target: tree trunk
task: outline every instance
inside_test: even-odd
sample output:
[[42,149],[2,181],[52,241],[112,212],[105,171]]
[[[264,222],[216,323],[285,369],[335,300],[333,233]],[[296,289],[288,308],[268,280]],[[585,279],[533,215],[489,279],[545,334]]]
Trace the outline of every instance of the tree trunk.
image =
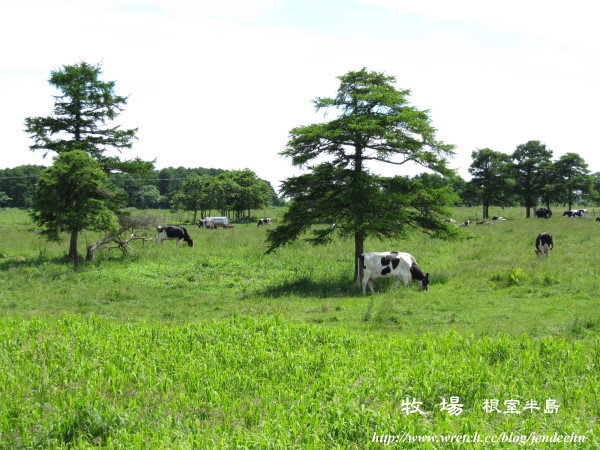
[[360,273],[358,263],[359,256],[364,253],[364,237],[362,233],[355,233],[355,251],[354,266],[355,264],[354,278],[355,282],[360,283],[359,276]]
[[79,268],[79,255],[77,250],[78,236],[79,230],[71,230],[70,239],[69,258],[74,264],[75,268]]
[[365,222],[364,205],[362,180],[363,170],[363,148],[358,144],[355,148],[354,163],[354,188],[356,199],[353,206],[356,223],[359,231],[355,232],[355,256],[354,260],[355,270],[354,278],[357,283],[360,282],[359,277],[360,271],[358,265],[358,259],[364,252],[364,242],[365,238],[363,228]]

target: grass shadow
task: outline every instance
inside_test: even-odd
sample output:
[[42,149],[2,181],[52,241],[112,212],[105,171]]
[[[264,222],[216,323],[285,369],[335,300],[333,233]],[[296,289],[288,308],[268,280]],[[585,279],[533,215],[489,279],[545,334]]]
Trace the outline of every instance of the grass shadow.
[[18,269],[34,267],[38,267],[48,263],[60,265],[73,265],[73,263],[65,256],[48,257],[44,255],[30,258],[4,258],[0,259],[0,271],[8,271],[14,269]]
[[324,298],[333,297],[347,297],[361,294],[354,281],[345,276],[341,276],[336,279],[326,279],[320,280],[307,277],[303,277],[293,280],[286,280],[275,285],[268,286],[254,291],[253,295],[276,298],[280,298],[292,295],[300,296]]

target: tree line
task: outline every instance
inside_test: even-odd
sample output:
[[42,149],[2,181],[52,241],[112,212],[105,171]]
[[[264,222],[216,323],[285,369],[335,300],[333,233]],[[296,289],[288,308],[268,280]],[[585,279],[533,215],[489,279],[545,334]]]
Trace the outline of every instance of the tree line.
[[[203,192],[202,211],[213,210],[237,213],[236,218],[244,215],[237,212],[239,203],[238,199],[246,195],[250,198],[254,198],[256,206],[251,206],[250,210],[268,205],[280,206],[284,203],[270,183],[257,177],[255,173],[248,169],[241,171],[229,171],[221,169],[171,167],[150,171],[142,178],[136,175],[123,173],[111,174],[110,178],[116,187],[123,192],[126,206],[141,209],[159,208],[164,209],[181,209],[187,205],[181,201],[185,192],[189,190],[194,179],[199,178],[206,181],[210,180]],[[47,167],[39,165],[22,165],[14,168],[0,169],[0,207],[28,208],[32,206],[32,199],[42,172]],[[217,197],[210,192],[220,192],[219,201],[212,202],[208,200]],[[259,202],[253,192],[257,191],[261,192]]]
[[526,217],[530,218],[532,208],[540,204],[551,210],[552,204],[561,204],[571,209],[575,203],[600,204],[600,173],[591,174],[584,159],[576,153],[567,153],[552,161],[553,151],[539,141],[530,141],[517,147],[511,155],[484,148],[472,152],[473,162],[469,168],[472,178],[465,186],[463,197],[483,206],[483,218],[489,218],[489,207],[493,205],[500,206],[520,205],[526,208]]
[[[578,154],[568,153],[552,162],[551,157],[552,152],[547,150],[542,164],[534,160],[529,171],[526,167],[527,159],[515,159],[515,155],[506,154],[485,148],[472,152],[472,165],[468,168],[473,177],[468,181],[459,176],[445,177],[438,174],[423,173],[410,178],[416,181],[425,181],[439,187],[449,186],[457,195],[455,206],[481,206],[487,219],[490,206],[533,206],[542,205],[549,209],[558,204],[571,208],[574,203],[600,206],[600,172],[589,173],[585,162]],[[269,182],[259,178],[250,170],[234,171],[212,168],[200,168],[171,167],[151,171],[144,179],[128,174],[114,174],[112,178],[116,187],[124,192],[127,207],[142,209],[156,208],[188,211],[195,215],[210,215],[211,211],[218,211],[220,215],[234,214],[232,218],[239,221],[248,219],[247,210],[270,205],[281,206],[285,204]],[[42,172],[47,167],[39,165],[22,165],[14,168],[0,169],[0,207],[30,208],[32,204],[32,196]],[[546,148],[537,141],[531,141],[518,147]],[[240,185],[236,182],[246,179]]]

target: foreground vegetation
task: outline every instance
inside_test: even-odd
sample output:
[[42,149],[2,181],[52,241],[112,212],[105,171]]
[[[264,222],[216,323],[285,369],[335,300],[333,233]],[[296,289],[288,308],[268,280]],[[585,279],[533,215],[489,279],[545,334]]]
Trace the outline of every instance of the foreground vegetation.
[[[391,335],[374,340],[372,336],[291,323],[278,317],[254,319],[240,318],[208,323],[191,323],[173,326],[143,323],[132,325],[104,319],[67,316],[61,319],[1,319],[0,360],[6,370],[0,375],[2,440],[9,447],[49,447],[55,445],[132,445],[142,448],[177,447],[246,446],[290,448],[368,446],[374,434],[468,434],[476,431],[485,436],[510,431],[521,434],[536,433],[585,434],[590,440],[598,428],[600,345],[554,338],[500,337],[479,339],[451,333],[413,337]],[[486,413],[483,409],[486,399],[499,399],[502,410],[506,400],[535,401],[543,409],[514,414]],[[455,417],[440,409],[441,399],[459,395],[464,413]],[[403,410],[406,399],[422,401],[421,413],[408,414]],[[543,413],[546,400],[557,399],[561,409],[555,413]]]
[[[352,281],[352,242],[339,241],[317,249],[300,242],[265,256],[264,228],[241,224],[230,230],[205,230],[189,227],[196,246],[176,248],[175,243],[133,242],[140,256],[123,260],[118,250],[105,250],[78,271],[64,261],[64,245],[41,241],[24,211],[0,210],[0,366],[0,448],[88,446],[178,447],[235,446],[262,447],[363,447],[371,445],[374,433],[400,435],[533,433],[579,433],[588,438],[576,448],[595,448],[598,442],[600,340],[597,301],[600,285],[596,251],[598,224],[589,220],[523,219],[521,209],[491,210],[490,214],[507,216],[508,222],[465,228],[465,239],[454,242],[434,241],[418,234],[405,242],[366,241],[366,250],[399,250],[411,252],[431,278],[430,291],[396,289],[384,279],[375,282],[376,295],[363,297]],[[519,400],[521,407],[533,399],[542,407],[549,398],[562,405],[555,415],[538,411],[510,414],[486,413],[482,406],[486,399]],[[532,242],[540,231],[553,232],[556,246],[547,260],[535,257]],[[439,409],[440,401],[457,395],[465,410],[457,417]],[[402,406],[407,397],[422,402],[423,414],[406,414]],[[456,220],[477,219],[477,210],[464,208],[456,210]],[[97,236],[82,235],[82,247]]]

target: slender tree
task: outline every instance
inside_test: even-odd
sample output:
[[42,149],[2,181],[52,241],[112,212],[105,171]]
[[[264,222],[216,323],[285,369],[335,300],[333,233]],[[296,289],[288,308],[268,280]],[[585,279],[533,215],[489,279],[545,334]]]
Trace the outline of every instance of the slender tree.
[[590,193],[593,188],[593,180],[589,175],[588,165],[580,155],[573,153],[567,153],[559,158],[554,164],[557,189],[559,193],[559,199],[567,203],[570,210],[578,197]]
[[510,155],[486,148],[477,150],[472,152],[472,157],[473,161],[468,170],[472,177],[469,183],[473,186],[473,190],[476,194],[483,207],[483,219],[489,219],[489,207],[495,203],[508,202],[514,182],[510,177],[510,171],[511,159]]
[[[317,111],[336,109],[341,113],[328,122],[312,124],[291,129],[289,142],[282,154],[291,158],[293,165],[308,168],[308,173],[285,180],[282,186],[283,195],[291,200],[287,211],[278,227],[267,232],[268,253],[294,241],[303,234],[310,233],[309,241],[314,244],[328,243],[335,233],[354,238],[355,261],[363,251],[366,237],[383,237],[402,236],[415,229],[441,237],[449,237],[455,232],[442,221],[450,213],[445,207],[447,198],[437,198],[437,202],[429,202],[428,191],[419,193],[408,187],[408,180],[394,183],[373,173],[371,165],[375,162],[399,166],[409,163],[415,163],[440,174],[451,175],[445,158],[452,154],[453,147],[437,140],[427,112],[411,106],[408,101],[409,91],[394,88],[395,78],[382,73],[370,72],[364,68],[339,77],[341,83],[335,98],[317,98],[314,102]],[[428,208],[415,208],[419,203],[419,196]],[[334,224],[337,226],[313,227],[314,224]],[[355,264],[355,279],[358,272]]]
[[513,174],[515,181],[515,188],[516,192],[526,209],[526,216],[528,219],[531,215],[531,208],[534,207],[542,196],[545,183],[544,175],[547,167],[551,163],[552,151],[547,149],[545,145],[538,141],[530,141],[525,144],[519,145],[512,154],[513,166]]

